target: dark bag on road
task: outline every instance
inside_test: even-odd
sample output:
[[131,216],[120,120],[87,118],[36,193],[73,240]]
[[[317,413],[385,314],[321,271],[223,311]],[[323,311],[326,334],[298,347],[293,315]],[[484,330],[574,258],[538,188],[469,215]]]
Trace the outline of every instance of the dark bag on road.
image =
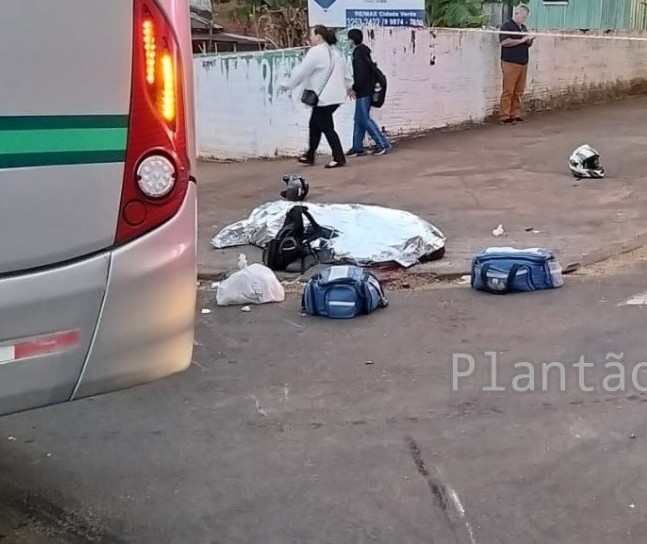
[[[283,226],[274,239],[270,240],[263,250],[263,263],[272,270],[279,271],[285,271],[293,263],[300,261],[302,274],[309,266],[306,266],[306,258],[310,261],[311,266],[318,261],[317,253],[311,246],[312,242],[320,238],[329,238],[331,233],[328,229],[321,227],[314,219],[305,206],[294,206],[287,213]],[[308,220],[310,224],[306,230],[303,219],[304,215]]]
[[378,280],[374,275],[355,265],[336,265],[328,268],[312,277],[305,286],[302,296],[302,308],[305,313],[312,316],[322,316],[335,319],[350,319],[362,314],[367,315],[388,305],[388,301]]
[[503,294],[513,292],[525,292],[557,288],[563,285],[561,266],[551,251],[543,248],[537,248],[522,250],[511,248],[488,248],[475,256],[472,263],[471,280],[471,285],[474,289],[496,294]]

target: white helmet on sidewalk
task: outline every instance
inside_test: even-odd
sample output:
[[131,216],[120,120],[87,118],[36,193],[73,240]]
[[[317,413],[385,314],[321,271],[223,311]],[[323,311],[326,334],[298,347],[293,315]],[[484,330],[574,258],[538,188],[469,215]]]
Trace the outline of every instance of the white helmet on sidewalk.
[[574,177],[578,179],[586,178],[591,179],[602,179],[605,175],[605,171],[599,162],[600,156],[596,150],[586,144],[577,148],[571,155],[569,159],[569,167]]

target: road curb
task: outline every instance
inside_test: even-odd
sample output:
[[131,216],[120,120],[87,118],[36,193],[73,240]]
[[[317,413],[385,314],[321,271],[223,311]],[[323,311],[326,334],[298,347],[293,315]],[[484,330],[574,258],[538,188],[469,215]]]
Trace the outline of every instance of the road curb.
[[647,230],[626,241],[614,243],[605,248],[592,250],[584,255],[578,260],[582,267],[586,267],[606,261],[620,256],[637,250],[643,247],[647,246]]
[[[416,265],[408,269],[403,269],[398,275],[405,277],[416,277],[430,280],[431,281],[455,281],[465,275],[469,275],[469,270],[452,272],[438,272],[419,270],[415,270],[422,265]],[[218,271],[198,272],[198,281],[204,281],[217,282],[222,281],[228,277],[234,270]],[[299,274],[278,272],[274,272],[280,281],[296,281],[300,279],[305,282],[308,278]]]
[[[612,244],[605,248],[593,250],[584,254],[578,259],[569,259],[560,258],[565,275],[571,273],[583,267],[594,265],[636,250],[647,245],[647,231],[629,240]],[[469,268],[459,268],[440,272],[425,268],[432,263],[423,263],[407,269],[403,269],[387,274],[385,281],[398,281],[408,277],[431,282],[446,282],[455,281],[466,275],[470,275]],[[198,267],[198,280],[206,282],[216,282],[225,280],[234,270],[218,270],[204,271]],[[309,277],[292,273],[276,272],[277,278],[281,281],[293,282],[298,281],[306,282]],[[392,279],[397,276],[397,280]]]

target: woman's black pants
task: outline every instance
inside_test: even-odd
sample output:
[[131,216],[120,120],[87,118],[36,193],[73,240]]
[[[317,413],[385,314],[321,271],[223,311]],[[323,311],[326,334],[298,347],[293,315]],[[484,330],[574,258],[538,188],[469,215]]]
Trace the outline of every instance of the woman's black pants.
[[333,115],[339,106],[337,105],[314,107],[313,106],[309,126],[309,149],[306,155],[309,161],[314,162],[315,154],[320,144],[322,135],[324,134],[333,152],[333,160],[339,163],[345,163],[345,158],[340,139],[335,129],[334,124]]

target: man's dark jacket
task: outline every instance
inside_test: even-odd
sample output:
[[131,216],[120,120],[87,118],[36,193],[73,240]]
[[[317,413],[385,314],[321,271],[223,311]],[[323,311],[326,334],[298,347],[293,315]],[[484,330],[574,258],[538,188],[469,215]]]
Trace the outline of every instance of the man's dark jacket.
[[373,70],[373,62],[371,58],[371,49],[362,43],[353,49],[352,57],[353,67],[353,73],[354,83],[352,88],[358,98],[360,98],[372,95],[376,79]]

